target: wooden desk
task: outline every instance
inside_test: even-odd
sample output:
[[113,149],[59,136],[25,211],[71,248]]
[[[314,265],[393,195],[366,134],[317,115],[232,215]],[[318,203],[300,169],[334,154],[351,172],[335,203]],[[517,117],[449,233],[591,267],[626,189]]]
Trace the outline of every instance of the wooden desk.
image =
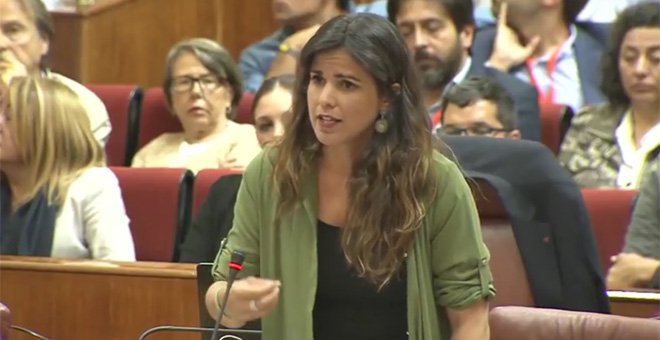
[[[54,340],[128,340],[137,339],[146,329],[159,325],[199,326],[199,320],[195,265],[148,262],[124,263],[112,263],[83,260],[73,261],[39,258],[0,256],[0,300],[11,309],[13,323],[33,330]],[[147,338],[151,340],[200,340],[199,334],[183,333],[158,333]],[[12,340],[29,339],[21,337],[12,332]]]
[[638,290],[634,291],[608,291],[608,295],[611,307],[612,314],[626,316],[647,318],[660,315],[660,291],[656,290]]

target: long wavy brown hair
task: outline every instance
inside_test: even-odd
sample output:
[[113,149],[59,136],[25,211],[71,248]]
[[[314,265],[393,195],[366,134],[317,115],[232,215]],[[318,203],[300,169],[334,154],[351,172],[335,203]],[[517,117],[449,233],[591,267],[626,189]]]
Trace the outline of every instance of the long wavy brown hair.
[[[312,128],[308,112],[307,89],[310,79],[310,67],[317,55],[340,48],[345,49],[374,79],[381,97],[391,99],[391,109],[386,116],[389,122],[389,130],[383,134],[375,134],[354,166],[349,183],[350,199],[346,225],[342,228],[341,245],[347,261],[360,275],[381,288],[397,274],[414,242],[416,233],[421,227],[428,203],[435,196],[438,180],[432,168],[434,144],[428,125],[427,114],[419,95],[420,91],[404,42],[395,26],[382,17],[366,14],[352,14],[334,18],[322,26],[302,50],[297,72],[297,81],[294,92],[293,116],[278,149],[273,180],[279,191],[278,216],[292,210],[301,200],[301,180],[312,171],[316,171],[322,148]],[[401,91],[394,91],[392,84],[399,84]]]

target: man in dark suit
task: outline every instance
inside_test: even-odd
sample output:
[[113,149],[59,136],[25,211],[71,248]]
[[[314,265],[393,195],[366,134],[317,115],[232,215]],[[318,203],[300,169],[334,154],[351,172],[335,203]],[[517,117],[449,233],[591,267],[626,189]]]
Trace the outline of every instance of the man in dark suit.
[[603,27],[595,27],[599,24],[576,24],[576,18],[588,0],[556,0],[552,1],[532,0],[493,0],[492,7],[498,20],[497,25],[482,28],[475,35],[472,51],[473,62],[495,72],[508,77],[508,81],[517,83],[521,86],[531,86],[538,92],[539,104],[542,110],[547,105],[556,105],[569,106],[575,113],[584,106],[603,102],[605,98],[599,89],[600,79],[600,61],[605,48],[602,36]]
[[429,111],[433,128],[437,129],[440,125],[442,114],[442,96],[452,86],[460,82],[469,75],[485,75],[491,77],[507,90],[514,100],[519,113],[519,124],[523,139],[540,140],[539,112],[536,91],[527,84],[522,83],[503,73],[475,62],[470,55],[475,29],[473,2],[470,0],[388,0],[388,18],[397,25],[407,44],[422,83],[424,101]]

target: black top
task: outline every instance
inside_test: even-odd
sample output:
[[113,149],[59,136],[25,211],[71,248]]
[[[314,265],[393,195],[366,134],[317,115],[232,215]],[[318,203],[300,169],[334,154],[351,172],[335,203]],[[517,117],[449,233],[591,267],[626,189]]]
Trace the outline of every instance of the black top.
[[370,283],[365,279],[359,278],[355,270],[349,267],[345,260],[340,244],[340,229],[319,221],[317,241],[318,257],[318,283],[313,313],[314,335],[314,340],[333,340],[340,339],[363,340],[400,340],[407,339],[407,315],[405,267],[400,272],[405,274],[397,276],[379,292],[377,286]]
[[234,215],[234,208],[242,177],[239,173],[220,177],[211,187],[206,197],[194,219],[189,229],[186,233],[185,240],[181,245],[180,250],[179,262],[195,263],[206,262],[213,262],[218,252],[221,241],[227,236],[228,232],[232,226]]

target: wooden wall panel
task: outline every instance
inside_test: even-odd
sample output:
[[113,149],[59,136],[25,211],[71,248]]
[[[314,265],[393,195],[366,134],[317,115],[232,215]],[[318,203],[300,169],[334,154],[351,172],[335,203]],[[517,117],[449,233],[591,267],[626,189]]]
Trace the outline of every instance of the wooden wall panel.
[[82,9],[63,7],[52,10],[56,27],[56,37],[51,45],[52,69],[85,83],[135,83],[145,87],[161,85],[166,54],[170,47],[180,40],[193,37],[206,37],[219,41],[229,50],[236,60],[242,50],[250,44],[259,40],[278,28],[272,17],[270,0],[98,0],[95,5]]

